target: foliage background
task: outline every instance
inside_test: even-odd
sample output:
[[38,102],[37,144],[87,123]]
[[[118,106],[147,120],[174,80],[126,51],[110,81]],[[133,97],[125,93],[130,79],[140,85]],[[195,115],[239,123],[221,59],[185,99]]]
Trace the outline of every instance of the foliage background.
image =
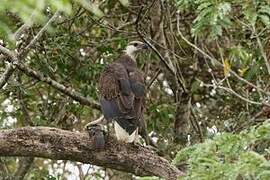
[[[262,179],[269,175],[269,123],[260,126],[270,115],[269,99],[270,51],[270,3],[266,0],[226,0],[184,0],[152,1],[140,0],[136,1],[118,0],[101,1],[73,0],[43,0],[39,1],[31,0],[12,1],[2,0],[0,4],[0,45],[19,52],[24,52],[27,45],[42,28],[46,27],[46,30],[34,46],[22,55],[21,61],[29,67],[68,87],[73,88],[84,96],[97,101],[96,83],[100,73],[106,64],[110,63],[121,53],[128,41],[137,40],[142,36],[155,46],[162,59],[153,51],[140,55],[138,63],[145,73],[148,88],[145,118],[151,138],[157,142],[159,154],[170,160],[175,158],[174,163],[188,172],[186,179],[216,179],[222,177],[232,179]],[[99,117],[100,111],[81,104],[47,84],[34,79],[16,69],[0,92],[0,128],[5,129],[26,126],[51,126],[81,132],[86,123]],[[5,158],[1,157],[0,173],[2,177],[14,177],[20,166],[19,162],[32,164],[26,172],[25,179],[62,179],[74,177],[74,171],[80,179],[102,178],[118,178],[131,179],[131,175],[100,167],[71,162],[21,158]],[[13,35],[23,24],[29,27],[17,38]],[[45,25],[57,10],[60,14],[55,22],[47,26]],[[0,71],[2,75],[8,66],[7,62],[2,58],[0,62]],[[243,168],[236,168],[240,163]]]

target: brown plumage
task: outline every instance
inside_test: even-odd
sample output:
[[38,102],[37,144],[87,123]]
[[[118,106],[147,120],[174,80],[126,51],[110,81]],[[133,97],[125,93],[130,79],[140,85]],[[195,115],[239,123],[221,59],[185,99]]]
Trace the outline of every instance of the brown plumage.
[[[88,130],[95,126],[100,125],[109,121],[114,123],[114,127],[117,139],[124,142],[129,143],[138,141],[138,133],[140,129],[141,134],[145,139],[147,144],[149,144],[149,139],[147,133],[145,124],[143,119],[144,107],[145,85],[144,79],[144,75],[138,68],[136,64],[135,58],[137,53],[142,51],[143,49],[147,49],[147,45],[141,42],[137,41],[132,41],[127,45],[125,52],[122,56],[112,63],[106,66],[104,71],[101,73],[98,85],[100,96],[100,101],[102,112],[104,116],[102,116],[96,120],[89,123],[85,126]],[[102,142],[98,142],[98,144],[102,144]]]
[[103,73],[101,74],[98,88],[100,92],[100,100],[104,116],[108,121],[114,120],[124,129],[130,134],[134,132],[139,125],[139,121],[143,118],[144,106],[144,76],[142,72],[138,69],[136,63],[130,56],[126,55],[122,55],[120,58],[111,64],[107,65]]

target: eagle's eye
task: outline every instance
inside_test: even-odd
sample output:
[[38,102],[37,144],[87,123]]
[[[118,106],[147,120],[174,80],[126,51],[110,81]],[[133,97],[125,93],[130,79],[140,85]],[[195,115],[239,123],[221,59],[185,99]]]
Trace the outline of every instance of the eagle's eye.
[[136,43],[132,44],[136,47],[138,46],[138,43]]

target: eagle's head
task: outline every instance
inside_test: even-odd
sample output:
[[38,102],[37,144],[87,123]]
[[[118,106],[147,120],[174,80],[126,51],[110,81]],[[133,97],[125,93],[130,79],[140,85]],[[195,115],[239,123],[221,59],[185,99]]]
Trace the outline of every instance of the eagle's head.
[[138,41],[133,41],[129,42],[125,50],[126,54],[132,57],[133,58],[135,57],[138,52],[140,52],[145,49],[148,49],[148,45],[142,42]]

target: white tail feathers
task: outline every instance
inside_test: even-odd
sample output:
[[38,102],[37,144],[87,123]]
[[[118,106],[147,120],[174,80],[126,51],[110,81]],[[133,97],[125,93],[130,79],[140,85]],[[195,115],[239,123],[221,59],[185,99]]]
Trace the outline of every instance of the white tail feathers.
[[130,135],[115,121],[114,122],[114,127],[117,140],[125,143],[129,143],[136,142],[134,143],[138,142],[139,138],[138,133],[138,128],[136,128],[136,130]]

